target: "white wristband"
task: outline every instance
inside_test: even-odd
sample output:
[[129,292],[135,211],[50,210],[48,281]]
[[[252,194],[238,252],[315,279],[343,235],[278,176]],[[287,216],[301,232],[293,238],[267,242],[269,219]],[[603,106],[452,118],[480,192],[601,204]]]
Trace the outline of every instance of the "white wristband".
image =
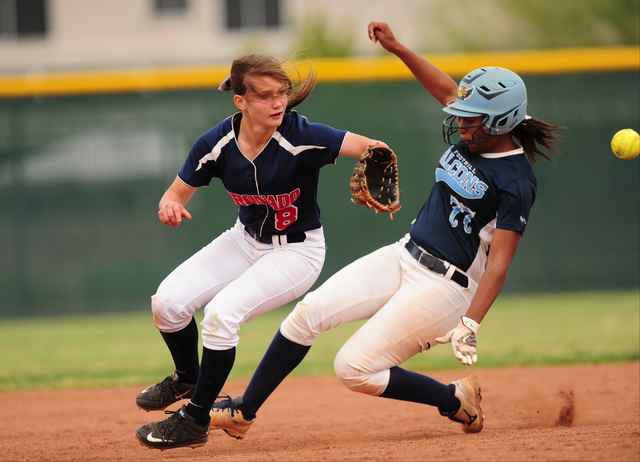
[[478,332],[480,324],[475,321],[472,319],[462,315],[461,320],[462,324],[466,326],[468,328],[475,334]]

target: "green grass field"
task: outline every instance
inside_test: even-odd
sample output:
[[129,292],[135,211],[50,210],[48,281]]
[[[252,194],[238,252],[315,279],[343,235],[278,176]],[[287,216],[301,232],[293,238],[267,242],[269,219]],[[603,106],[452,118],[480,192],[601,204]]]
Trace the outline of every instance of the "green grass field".
[[[0,392],[39,389],[133,386],[145,386],[161,379],[174,370],[170,355],[154,325],[149,311],[145,313],[1,320],[0,326]],[[475,367],[501,367],[555,364],[590,363],[639,360],[640,356],[640,293],[636,291],[502,295],[487,316],[479,332],[478,363]],[[257,318],[242,327],[235,366],[229,379],[249,378],[280,324],[293,307],[287,306]],[[362,323],[352,323],[326,332],[320,336],[303,362],[292,375],[316,376],[333,374],[333,358],[343,343]],[[463,367],[453,356],[449,345],[438,346],[407,361],[403,366],[418,372]]]

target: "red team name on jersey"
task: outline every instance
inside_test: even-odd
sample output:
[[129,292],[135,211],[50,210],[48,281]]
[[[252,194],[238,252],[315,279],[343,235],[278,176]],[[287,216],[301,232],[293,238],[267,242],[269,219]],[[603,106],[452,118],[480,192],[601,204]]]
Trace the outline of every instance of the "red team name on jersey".
[[227,191],[231,198],[237,205],[248,206],[253,204],[260,205],[267,205],[276,210],[280,210],[294,203],[300,195],[300,189],[298,188],[288,193],[277,195],[246,195],[235,194]]

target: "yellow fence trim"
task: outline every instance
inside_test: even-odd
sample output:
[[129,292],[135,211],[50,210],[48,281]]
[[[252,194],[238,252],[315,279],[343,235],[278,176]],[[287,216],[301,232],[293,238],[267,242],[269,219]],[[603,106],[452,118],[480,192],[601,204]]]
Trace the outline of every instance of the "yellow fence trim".
[[208,88],[219,85],[229,71],[229,65],[219,66],[202,66],[171,68],[136,68],[132,69],[65,72],[30,73],[19,75],[0,75],[0,97],[22,97],[41,96],[141,92],[151,92]]
[[[142,68],[64,72],[39,72],[20,74],[0,74],[0,97],[11,98],[113,93],[150,92],[216,88],[229,72],[230,63],[216,65],[167,68]],[[471,70],[484,66],[497,66],[507,68],[521,75],[627,71],[640,71],[640,46],[622,47],[576,48],[568,49],[540,50],[423,55],[424,57],[451,76],[461,77]],[[320,83],[359,82],[413,79],[412,74],[400,60],[393,56],[387,55],[382,57],[350,58],[330,58],[314,59],[312,63]],[[298,68],[304,74],[309,63],[301,63]]]
[[[640,71],[640,47],[632,46],[630,47],[562,49],[541,51],[535,50],[483,53],[429,55],[424,57],[451,76],[462,77],[472,70],[484,66],[495,66],[507,68],[521,75],[578,73],[585,72]],[[319,59],[313,61],[314,69],[319,72],[319,82],[369,81],[413,79],[413,75],[399,59],[390,56],[370,59],[361,58],[343,59]]]

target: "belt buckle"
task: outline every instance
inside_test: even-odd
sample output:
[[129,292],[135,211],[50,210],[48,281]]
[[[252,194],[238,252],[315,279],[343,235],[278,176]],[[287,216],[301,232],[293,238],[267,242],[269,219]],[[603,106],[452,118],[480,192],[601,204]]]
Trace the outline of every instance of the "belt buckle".
[[417,256],[414,256],[418,263],[424,267],[432,271],[435,267],[438,261],[437,259],[421,249],[413,240],[409,240],[405,247],[412,246],[410,252],[413,256],[413,248],[419,252]]
[[[437,263],[436,259],[430,255],[426,253],[421,251],[420,257],[418,260],[420,264],[421,264],[428,269],[432,271],[433,271]],[[423,262],[423,258],[424,256],[424,260]]]

